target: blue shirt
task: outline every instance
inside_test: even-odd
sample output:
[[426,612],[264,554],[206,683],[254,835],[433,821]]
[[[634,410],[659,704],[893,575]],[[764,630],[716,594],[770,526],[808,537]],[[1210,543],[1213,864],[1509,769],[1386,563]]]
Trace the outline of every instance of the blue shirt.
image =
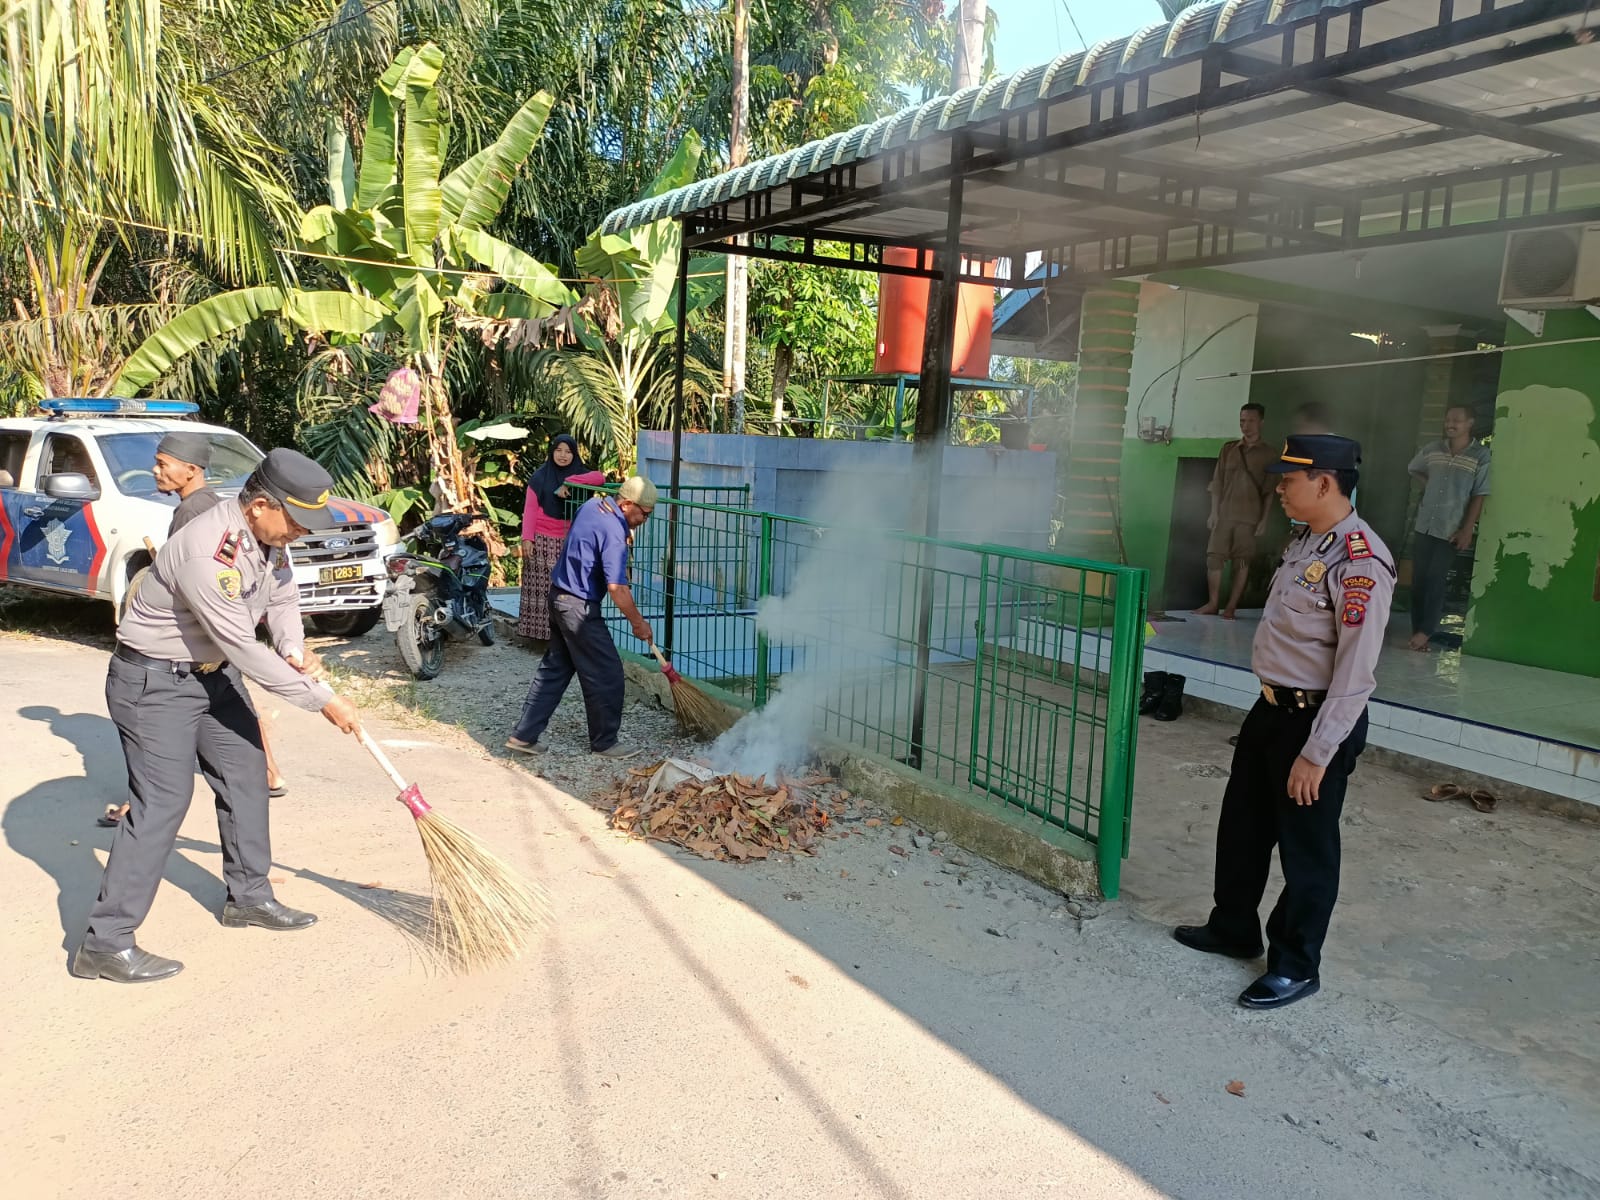
[[609,585],[627,585],[628,543],[630,528],[615,499],[608,496],[597,496],[584,503],[575,516],[551,576],[552,589],[597,602],[602,599]]

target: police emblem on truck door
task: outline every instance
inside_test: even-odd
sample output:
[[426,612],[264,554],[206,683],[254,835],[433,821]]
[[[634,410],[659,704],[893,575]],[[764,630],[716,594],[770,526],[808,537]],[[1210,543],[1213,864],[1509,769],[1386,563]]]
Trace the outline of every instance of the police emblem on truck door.
[[44,538],[46,545],[46,558],[52,563],[59,565],[68,561],[66,545],[72,531],[58,520],[45,529]]

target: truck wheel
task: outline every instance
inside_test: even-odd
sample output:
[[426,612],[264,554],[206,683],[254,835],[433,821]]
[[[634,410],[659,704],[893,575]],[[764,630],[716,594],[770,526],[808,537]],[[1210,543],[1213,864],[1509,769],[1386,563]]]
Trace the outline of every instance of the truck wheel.
[[418,680],[434,679],[440,673],[443,664],[445,639],[442,631],[432,620],[434,605],[430,593],[413,597],[411,605],[396,635],[397,644],[406,667]]
[[382,613],[381,606],[374,606],[366,609],[310,614],[308,619],[317,631],[327,636],[353,638],[362,636],[373,628],[381,618]]

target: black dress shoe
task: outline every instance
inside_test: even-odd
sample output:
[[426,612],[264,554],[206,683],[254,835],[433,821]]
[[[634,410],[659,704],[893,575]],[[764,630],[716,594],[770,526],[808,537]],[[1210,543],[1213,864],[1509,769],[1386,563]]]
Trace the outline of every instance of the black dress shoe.
[[1260,942],[1252,946],[1227,941],[1218,936],[1208,925],[1194,926],[1177,926],[1173,932],[1174,939],[1193,950],[1243,959],[1257,958],[1264,952]]
[[1315,994],[1320,988],[1319,979],[1293,980],[1281,975],[1268,973],[1261,976],[1240,994],[1238,1001],[1241,1006],[1252,1009],[1270,1009],[1282,1007]]
[[135,946],[116,952],[102,952],[89,950],[83,945],[78,949],[71,965],[71,973],[77,977],[87,979],[107,979],[122,983],[150,982],[174,976],[184,968],[181,962],[156,955]]
[[226,902],[221,915],[221,923],[226,926],[237,927],[255,926],[280,931],[306,928],[316,923],[317,919],[315,915],[288,907],[274,899],[255,906],[239,906],[230,901]]

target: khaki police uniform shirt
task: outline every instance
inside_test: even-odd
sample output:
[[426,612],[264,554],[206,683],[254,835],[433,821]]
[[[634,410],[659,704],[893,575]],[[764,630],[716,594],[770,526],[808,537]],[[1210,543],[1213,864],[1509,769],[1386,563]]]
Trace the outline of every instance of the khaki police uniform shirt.
[[[209,663],[230,662],[265,689],[305,710],[318,711],[334,697],[330,689],[295,670],[281,656],[292,653],[303,656],[303,634],[297,591],[286,551],[259,545],[252,536],[241,508],[236,499],[226,498],[182,527],[162,548],[149,574],[133,597],[117,631],[118,640],[134,651],[156,659]],[[276,649],[258,642],[255,628],[264,618]]]
[[1347,518],[1320,536],[1304,528],[1290,543],[1272,580],[1264,615],[1253,642],[1252,668],[1262,683],[1327,693],[1302,754],[1312,763],[1325,767],[1352,731],[1376,686],[1375,671],[1391,609],[1395,578],[1392,553],[1353,510]]

